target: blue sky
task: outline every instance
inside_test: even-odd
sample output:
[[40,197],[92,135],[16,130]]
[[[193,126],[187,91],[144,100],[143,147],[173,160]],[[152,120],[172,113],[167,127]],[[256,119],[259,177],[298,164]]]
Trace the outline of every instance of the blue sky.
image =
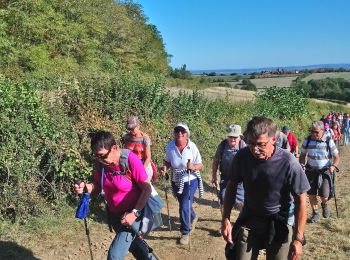
[[179,67],[185,63],[190,70],[203,69],[233,69],[308,65],[319,64],[350,63],[350,0],[274,0],[218,0],[214,1],[202,0],[135,0],[134,2],[141,4],[150,23],[156,25],[162,36],[165,43],[167,52],[172,55],[171,63],[172,67]]

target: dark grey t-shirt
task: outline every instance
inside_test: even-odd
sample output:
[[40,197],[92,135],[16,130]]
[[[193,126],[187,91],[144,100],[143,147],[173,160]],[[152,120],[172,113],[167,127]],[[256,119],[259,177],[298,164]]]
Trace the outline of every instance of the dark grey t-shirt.
[[277,213],[282,210],[288,211],[290,205],[293,201],[293,196],[302,194],[310,189],[309,183],[304,172],[296,158],[288,151],[277,147],[272,157],[267,160],[259,160],[253,156],[248,147],[246,147],[237,153],[233,160],[230,179],[236,183],[243,182],[245,193],[245,205],[255,216],[266,216]]

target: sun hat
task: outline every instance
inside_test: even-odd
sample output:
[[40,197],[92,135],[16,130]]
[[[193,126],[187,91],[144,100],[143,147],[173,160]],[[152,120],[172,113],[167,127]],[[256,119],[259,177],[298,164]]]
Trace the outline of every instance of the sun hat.
[[188,127],[185,123],[181,123],[181,121],[179,124],[178,122],[174,128],[174,132],[176,132],[177,129],[182,129],[186,131],[189,137],[190,133],[190,131]]
[[242,135],[241,126],[239,125],[232,124],[228,126],[227,131],[227,137],[238,137]]

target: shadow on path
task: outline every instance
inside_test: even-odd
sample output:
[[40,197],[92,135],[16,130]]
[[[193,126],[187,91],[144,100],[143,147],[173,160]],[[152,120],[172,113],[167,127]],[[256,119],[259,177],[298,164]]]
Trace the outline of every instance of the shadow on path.
[[0,241],[0,259],[12,260],[39,260],[39,258],[34,257],[32,251],[21,246],[16,244],[15,242],[7,241]]

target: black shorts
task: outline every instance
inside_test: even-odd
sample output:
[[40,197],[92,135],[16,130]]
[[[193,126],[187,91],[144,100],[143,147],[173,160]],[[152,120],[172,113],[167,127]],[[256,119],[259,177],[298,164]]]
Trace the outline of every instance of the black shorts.
[[[329,187],[329,183],[327,178],[323,176],[322,171],[312,170],[314,171],[306,170],[306,175],[307,177],[311,188],[308,190],[307,194],[310,195],[317,195],[322,197],[324,196],[323,191],[323,185],[328,185]],[[328,197],[329,193],[329,190],[328,193],[324,195]],[[319,179],[321,174],[322,178],[322,180]]]

